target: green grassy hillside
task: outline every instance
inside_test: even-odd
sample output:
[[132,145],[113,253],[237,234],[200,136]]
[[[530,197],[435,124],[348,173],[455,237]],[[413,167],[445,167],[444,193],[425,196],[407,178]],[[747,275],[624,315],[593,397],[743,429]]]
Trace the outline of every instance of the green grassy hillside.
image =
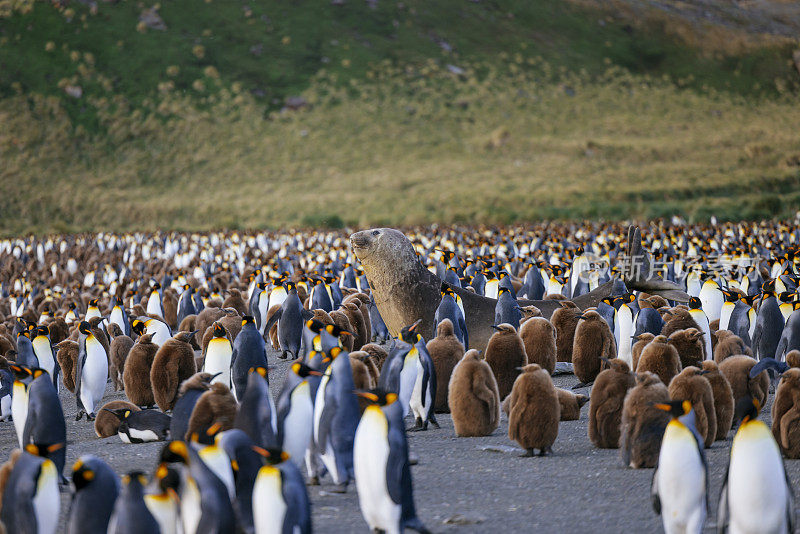
[[[694,217],[762,217],[789,213],[800,201],[800,112],[796,105],[800,77],[791,62],[791,41],[744,39],[729,30],[714,33],[715,41],[688,38],[684,22],[660,16],[639,20],[555,0],[474,2],[450,0],[364,3],[199,1],[187,0],[54,5],[22,0],[0,0],[0,125],[0,233],[115,229],[487,221],[507,222],[531,218],[656,216],[678,211]],[[291,96],[310,104],[299,111],[280,110]]]

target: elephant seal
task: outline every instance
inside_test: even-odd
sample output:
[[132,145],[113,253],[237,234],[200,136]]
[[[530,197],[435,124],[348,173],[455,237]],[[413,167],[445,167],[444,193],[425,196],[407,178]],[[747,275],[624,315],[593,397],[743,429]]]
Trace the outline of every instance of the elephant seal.
[[[426,339],[432,339],[435,331],[434,316],[440,300],[443,281],[424,267],[421,263],[412,244],[402,232],[389,228],[377,228],[354,233],[349,237],[352,250],[364,269],[378,309],[391,335],[397,337],[402,329],[418,320],[423,320],[416,330]],[[496,300],[478,295],[467,290],[450,286],[461,297],[465,311],[470,348],[484,349],[494,331],[491,327],[494,323]],[[658,294],[670,294],[666,298],[688,301],[688,296],[675,284],[661,280],[644,280],[640,273],[638,277],[625,280],[627,287]],[[611,295],[621,286],[612,279],[589,293],[577,297],[572,301],[583,310],[596,306],[602,299]],[[546,319],[561,305],[555,300],[534,300],[518,299],[519,307],[535,305]],[[641,246],[641,239],[637,228],[628,234],[628,249],[644,256],[642,260],[649,262],[648,256]]]

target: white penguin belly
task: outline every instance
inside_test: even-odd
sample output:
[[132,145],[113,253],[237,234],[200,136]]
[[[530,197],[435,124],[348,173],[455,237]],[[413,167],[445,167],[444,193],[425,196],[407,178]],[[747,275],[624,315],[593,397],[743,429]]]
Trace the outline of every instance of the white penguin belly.
[[253,489],[252,501],[253,505],[253,520],[256,534],[279,534],[283,533],[283,527],[287,506],[283,498],[280,471],[272,466],[263,466],[259,471]]
[[55,366],[55,362],[50,344],[46,337],[42,336],[37,336],[32,343],[35,354],[39,362],[39,366],[47,371],[52,378]]
[[258,308],[260,318],[261,332],[263,336],[266,326],[267,318],[267,313],[269,309],[269,300],[265,292],[260,293]]
[[668,428],[660,453],[657,480],[657,487],[662,507],[661,515],[666,532],[701,532],[706,515],[705,494],[706,481],[705,472],[694,437],[686,427],[678,429]]
[[230,373],[232,353],[232,349],[227,338],[214,338],[209,343],[207,349],[204,365],[204,371],[211,374],[222,373],[218,376],[211,383],[221,382],[229,387],[231,386]]
[[118,325],[122,332],[125,333],[126,331],[126,327],[122,312],[119,307],[115,306],[112,311],[110,315],[110,322]]
[[163,313],[161,303],[158,294],[153,292],[148,300],[146,313],[151,314],[157,315],[163,317]]
[[724,301],[723,295],[719,289],[714,288],[712,289],[701,290],[699,297],[701,301],[702,307],[708,318],[709,323],[721,318],[721,311]]
[[57,528],[60,511],[60,496],[58,486],[59,479],[55,465],[51,460],[47,460],[42,464],[37,486],[36,493],[32,500],[39,534],[54,534]]
[[28,392],[27,388],[23,383],[15,381],[13,385],[13,396],[11,402],[11,410],[13,421],[18,438],[21,449],[23,447],[22,438],[28,410]]
[[230,459],[226,453],[219,447],[215,445],[210,445],[199,450],[198,454],[207,467],[224,483],[228,490],[229,496],[233,502],[235,498],[235,482]]
[[693,310],[689,312],[691,316],[700,327],[704,334],[704,339],[706,350],[705,360],[713,359],[713,352],[711,340],[711,335],[709,321],[705,314],[701,311]]
[[[158,435],[153,430],[147,429],[144,430],[140,429],[129,428],[128,431],[130,435],[131,439],[135,439],[140,440],[143,442],[147,442],[158,441],[159,439]],[[126,434],[122,433],[118,433],[123,442],[127,443],[131,442]]]
[[184,534],[195,534],[198,528],[202,514],[200,490],[193,479],[186,477],[184,480],[184,489],[180,495],[181,499],[181,518]]
[[152,334],[152,342],[159,346],[163,345],[171,336],[167,325],[158,320],[147,320],[146,333]]
[[426,392],[422,391],[423,376],[424,372],[418,359],[416,378],[410,399],[409,405],[414,416],[420,418],[424,421],[427,417],[427,414],[422,402],[423,396]]
[[757,422],[752,422],[738,432],[733,441],[728,479],[728,509],[731,533],[771,533],[786,532],[786,510],[788,497],[783,465],[780,452],[768,428],[764,425]]
[[290,459],[300,468],[302,468],[303,459],[311,439],[313,415],[313,406],[310,396],[308,383],[304,381],[295,388],[291,395],[291,408],[283,422],[283,450],[290,454]]
[[631,337],[634,333],[634,323],[631,310],[626,306],[621,306],[617,315],[619,318],[619,340],[618,357],[626,362],[630,366],[632,366],[632,341]]
[[161,534],[178,534],[178,527],[179,515],[177,506],[170,496],[162,495],[155,495],[151,494],[144,496],[145,504],[160,526]]
[[731,316],[735,306],[733,303],[724,303],[721,309],[720,316],[719,330],[728,330]]
[[388,492],[386,469],[390,450],[387,437],[388,427],[384,414],[365,412],[355,433],[354,446],[354,473],[360,508],[366,521],[372,530],[378,529],[383,530],[390,534],[399,533],[401,506],[393,501]]
[[86,341],[86,358],[83,365],[81,377],[81,391],[80,396],[84,407],[87,413],[91,414],[95,413],[95,407],[99,405],[105,391],[108,377],[108,362],[106,358],[105,348],[93,337],[88,337]]
[[0,420],[4,421],[8,419],[9,415],[11,415],[12,399],[12,395],[4,395],[0,401]]
[[411,354],[417,350],[413,349],[406,357],[403,367],[400,374],[400,382],[398,396],[402,404],[404,417],[409,414],[410,406],[410,402],[414,389],[417,380],[419,363],[418,356]]

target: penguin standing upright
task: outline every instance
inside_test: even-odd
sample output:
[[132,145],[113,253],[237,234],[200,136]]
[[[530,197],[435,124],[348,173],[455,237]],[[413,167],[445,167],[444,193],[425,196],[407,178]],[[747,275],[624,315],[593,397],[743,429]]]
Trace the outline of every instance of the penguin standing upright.
[[441,300],[434,317],[434,321],[437,326],[445,319],[450,319],[454,334],[462,344],[466,347],[468,346],[468,332],[466,326],[464,315],[457,303],[455,293],[449,286],[443,285],[441,289]]
[[522,316],[519,310],[519,306],[517,301],[514,297],[512,291],[505,287],[500,287],[498,291],[498,296],[495,308],[495,319],[494,324],[501,324],[506,323],[511,325],[518,330],[520,321]]
[[203,371],[211,374],[218,375],[214,379],[212,383],[220,382],[231,388],[231,367],[233,352],[233,348],[226,330],[219,321],[213,324],[213,337],[209,342],[206,351],[203,367]]
[[178,300],[177,313],[177,324],[180,325],[186,317],[197,314],[197,313],[192,296],[194,292],[192,286],[188,284],[183,284],[183,290]]
[[250,368],[246,393],[239,399],[240,405],[235,418],[234,427],[244,431],[256,445],[267,448],[276,447],[277,419],[275,403],[269,390],[268,369],[264,366]]
[[406,527],[421,532],[428,532],[416,513],[413,497],[413,485],[409,463],[408,448],[403,419],[403,410],[396,393],[382,390],[358,393],[370,402],[363,414],[356,430],[354,445],[354,472],[360,507],[364,518],[371,530],[392,533],[402,533]]
[[144,489],[147,484],[147,480],[143,472],[137,471],[131,471],[122,478],[123,487],[116,502],[113,512],[109,521],[108,534],[140,534],[160,532],[159,524],[147,508],[144,498]]
[[354,385],[349,356],[338,347],[333,347],[328,353],[327,357],[333,360],[324,373],[317,391],[314,407],[313,441],[321,459],[337,487],[335,491],[344,492],[349,482],[353,477],[353,441],[356,428],[358,424],[360,411],[357,399],[354,393]]
[[17,337],[17,355],[15,361],[18,364],[30,368],[34,368],[39,367],[39,363],[33,348],[32,343],[30,338],[31,334],[28,330],[20,331]]
[[669,403],[659,403],[654,406],[670,413],[673,418],[667,425],[662,439],[658,461],[651,483],[651,497],[654,510],[662,519],[665,532],[688,532],[698,533],[702,532],[707,513],[708,503],[708,468],[704,452],[704,444],[694,424],[695,413],[690,402],[686,400],[676,400]]
[[287,294],[280,307],[270,318],[264,331],[269,333],[269,329],[278,321],[278,339],[282,353],[280,358],[285,359],[290,356],[296,359],[299,355],[304,323],[313,317],[313,313],[304,309],[302,303],[298,297],[296,284],[289,282],[286,286]]
[[267,368],[267,361],[266,346],[263,338],[256,328],[254,318],[246,315],[242,319],[242,328],[233,343],[231,370],[231,379],[234,393],[238,401],[243,399],[247,385],[249,372],[254,368]]
[[47,371],[52,380],[53,384],[57,386],[57,374],[60,369],[56,362],[55,355],[51,343],[49,330],[47,326],[42,326],[35,328],[32,332],[32,347],[39,363],[39,367]]
[[124,335],[129,336],[131,335],[130,323],[121,298],[116,296],[115,303],[109,315],[109,322],[118,325]]
[[157,488],[156,492],[145,494],[144,499],[147,508],[159,525],[161,534],[180,534],[180,505],[177,494],[180,483],[180,476],[176,470],[160,463],[154,474],[155,484]]
[[119,479],[115,472],[101,459],[92,455],[83,455],[74,463],[72,470],[72,480],[75,487],[75,491],[70,508],[67,523],[67,534],[107,534],[108,526],[119,491]]
[[279,449],[256,448],[257,452],[263,456],[264,464],[258,471],[252,490],[252,501],[257,504],[253,509],[253,522],[256,534],[275,532],[290,532],[294,534],[310,534],[312,530],[310,503],[303,477],[295,464],[289,461],[289,455]]
[[14,374],[14,379],[12,387],[11,404],[11,413],[20,448],[24,446],[23,438],[25,426],[29,405],[29,388],[33,380],[33,373],[28,368],[13,364],[9,367]]
[[614,299],[614,304],[616,311],[614,318],[615,321],[613,329],[617,346],[617,357],[623,360],[633,369],[631,336],[633,336],[635,331],[635,319],[637,308],[634,304],[636,299],[634,295],[631,293]]
[[401,330],[401,337],[405,342],[413,345],[418,354],[418,370],[409,402],[410,409],[415,418],[416,424],[410,431],[426,430],[429,423],[433,424],[436,428],[440,428],[434,413],[434,404],[437,393],[437,379],[434,364],[423,338],[413,328],[409,327]]
[[29,443],[24,448],[5,484],[2,499],[2,511],[0,511],[0,520],[8,533],[22,533],[55,534],[60,514],[59,474],[53,461],[48,456],[64,445],[62,444],[37,444]]
[[161,285],[156,281],[152,286],[151,292],[148,298],[146,310],[147,314],[155,315],[165,319],[162,298]]
[[703,283],[698,296],[701,302],[702,308],[708,318],[709,322],[713,322],[717,320],[721,320],[721,312],[725,301],[725,297],[718,283],[711,278],[707,278]]
[[313,404],[314,398],[311,384],[312,380],[319,384],[319,378],[323,374],[303,363],[297,362],[290,367],[278,399],[277,408],[277,439],[279,447],[288,453],[291,459],[298,467],[302,467],[303,458],[308,447],[312,436],[314,408]]
[[705,360],[713,359],[713,352],[711,338],[710,323],[709,318],[704,311],[700,299],[696,297],[691,297],[688,304],[690,317],[697,323],[704,335],[704,342],[705,346],[704,357]]
[[46,371],[39,369],[31,369],[33,380],[29,385],[27,394],[28,404],[22,437],[23,446],[31,443],[62,444],[48,455],[56,466],[58,475],[61,479],[66,459],[66,426],[61,403],[55,387]]
[[108,378],[108,357],[102,345],[92,332],[88,322],[84,321],[79,324],[79,352],[76,364],[75,383],[75,392],[78,409],[76,420],[80,420],[84,414],[90,422],[95,416],[95,408],[99,406],[103,396]]
[[792,488],[787,476],[779,448],[768,426],[757,419],[759,407],[758,401],[748,396],[737,402],[735,420],[742,420],[732,442],[727,473],[724,479],[717,514],[717,523],[719,532],[759,532],[782,533],[795,532],[795,512]]
[[752,347],[754,357],[759,360],[765,357],[775,357],[784,326],[784,322],[775,293],[775,278],[763,283],[763,291],[758,309],[755,326],[752,336]]

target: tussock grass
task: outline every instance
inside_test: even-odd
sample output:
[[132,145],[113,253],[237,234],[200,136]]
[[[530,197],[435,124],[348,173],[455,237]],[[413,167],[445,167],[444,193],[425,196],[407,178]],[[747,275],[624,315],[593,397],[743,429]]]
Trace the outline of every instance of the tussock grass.
[[434,61],[400,69],[385,61],[365,74],[366,80],[342,84],[335,73],[321,71],[303,94],[312,107],[297,112],[268,114],[250,95],[220,87],[201,101],[170,91],[132,108],[124,98],[89,98],[105,137],[74,127],[60,98],[36,96],[0,100],[0,233],[236,227],[319,226],[477,222],[505,223],[542,218],[601,218],[652,217],[681,212],[690,218],[762,218],[793,214],[800,202],[800,135],[800,109],[791,93],[770,98],[746,97],[714,90],[686,91],[665,79],[639,75],[612,67],[599,76],[553,68],[542,60],[501,55],[494,61],[466,65],[463,75],[454,75]]

